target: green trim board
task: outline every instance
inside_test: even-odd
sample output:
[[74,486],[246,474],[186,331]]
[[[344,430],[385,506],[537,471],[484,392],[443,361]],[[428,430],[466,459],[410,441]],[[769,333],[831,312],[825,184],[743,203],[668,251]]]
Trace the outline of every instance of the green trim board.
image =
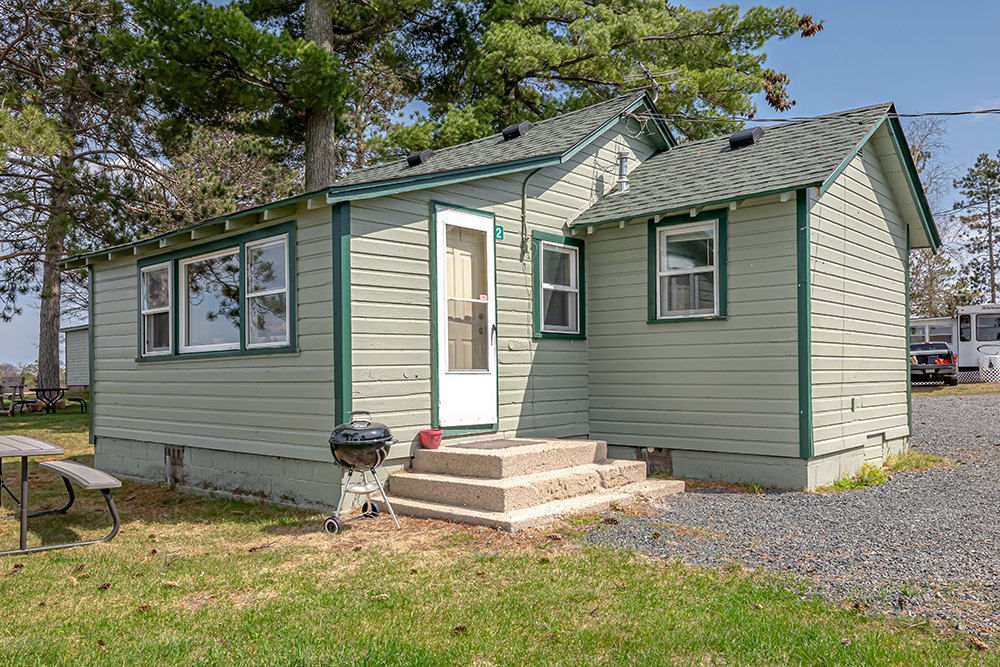
[[463,427],[451,427],[441,428],[443,437],[453,437],[458,436],[491,433],[496,433],[499,429],[499,424],[495,423],[491,425],[475,425]]
[[[533,230],[532,235],[533,254],[532,259],[533,294],[533,323],[534,339],[586,340],[585,243],[579,239]],[[541,248],[543,242],[572,246],[577,249],[578,314],[579,328],[577,333],[546,332],[542,330],[542,305],[543,301],[541,267]]]
[[335,425],[348,422],[353,405],[353,388],[352,328],[351,319],[352,310],[351,293],[350,202],[338,203],[332,207],[332,259],[334,354],[333,372],[334,386],[334,417]]
[[905,307],[906,316],[904,322],[904,348],[906,373],[908,428],[908,437],[912,435],[912,377],[910,373],[910,352],[909,348],[910,344],[910,268],[909,261],[911,249],[910,246],[909,236],[907,233],[906,248],[906,261],[904,265],[904,285],[906,302]]
[[796,192],[797,307],[797,333],[799,428],[799,458],[808,460],[814,456],[814,440],[812,394],[811,319],[811,234],[808,189],[802,189]]
[[[438,277],[437,250],[439,240],[437,236],[437,206],[489,217],[496,224],[496,213],[430,199],[429,228],[430,300],[431,308],[431,359],[432,363],[431,428],[440,429],[447,435],[462,435],[476,433],[495,432],[499,430],[499,327],[497,335],[497,347],[495,353],[497,409],[497,423],[490,425],[475,425],[467,427],[441,427],[439,415],[440,379],[440,363],[437,288]],[[498,295],[494,294],[494,321],[497,321],[497,305]],[[488,233],[487,238],[496,245],[496,239]],[[496,283],[496,262],[494,260],[494,287]]]
[[[136,263],[137,356],[134,361],[144,364],[186,360],[241,356],[297,354],[296,321],[296,239],[295,220],[223,238],[214,239],[176,251],[163,253],[139,259]],[[239,349],[180,353],[180,291],[179,264],[182,260],[231,248],[237,249],[239,258],[239,282],[241,289],[239,308]],[[247,349],[246,342],[246,296],[244,287],[245,265],[245,247],[248,243],[286,234],[288,289],[288,345]],[[169,262],[171,271],[171,353],[143,356],[142,271],[146,267]]]
[[942,244],[940,236],[935,223],[908,146],[907,145],[902,127],[897,117],[896,118],[894,105],[890,110],[891,115],[887,120],[889,132],[898,157],[903,167],[903,172],[917,208],[920,220],[931,246],[932,252],[936,253]]
[[90,406],[88,411],[89,425],[89,443],[95,446],[96,442],[94,431],[94,415],[97,405],[94,399],[96,395],[94,382],[95,378],[95,353],[94,344],[95,340],[94,329],[95,320],[94,315],[95,277],[93,269],[88,269],[88,323],[89,389]]
[[[726,320],[728,315],[728,212],[724,208],[692,215],[682,215],[662,218],[658,221],[651,217],[647,222],[647,324],[716,320]],[[660,229],[664,227],[695,223],[703,221],[718,221],[718,236],[716,240],[718,265],[716,269],[718,293],[717,313],[701,316],[657,317],[657,235]]]

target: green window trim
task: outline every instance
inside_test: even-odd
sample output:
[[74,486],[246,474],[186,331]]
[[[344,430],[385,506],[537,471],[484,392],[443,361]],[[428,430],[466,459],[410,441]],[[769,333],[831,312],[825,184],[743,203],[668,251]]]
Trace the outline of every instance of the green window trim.
[[[585,245],[583,240],[539,231],[532,231],[533,252],[532,257],[533,292],[533,321],[534,339],[586,340]],[[543,242],[574,248],[577,254],[577,281],[578,299],[577,303],[578,323],[578,332],[566,332],[544,331],[543,324],[542,247]]]
[[[680,215],[663,218],[658,222],[650,218],[647,223],[647,324],[656,324],[699,321],[724,320],[728,319],[728,252],[727,209],[720,209],[701,213],[695,216]],[[678,226],[707,221],[717,221],[716,255],[717,265],[715,270],[717,289],[716,313],[700,315],[681,315],[673,317],[659,317],[657,306],[658,285],[657,256],[657,247],[659,232],[665,227]]]
[[[171,252],[140,259],[137,263],[136,277],[137,281],[137,362],[146,363],[242,356],[297,354],[296,317],[295,220],[278,225],[259,229]],[[181,339],[179,310],[181,306],[181,263],[187,260],[213,254],[229,249],[237,250],[240,267],[238,277],[241,292],[239,307],[239,346],[233,349],[181,352]],[[286,236],[287,279],[288,341],[285,345],[249,347],[246,322],[247,298],[245,282],[246,246],[255,242],[279,236]],[[142,277],[144,269],[161,264],[169,264],[171,285],[170,336],[170,354],[143,355],[144,339],[142,308]]]

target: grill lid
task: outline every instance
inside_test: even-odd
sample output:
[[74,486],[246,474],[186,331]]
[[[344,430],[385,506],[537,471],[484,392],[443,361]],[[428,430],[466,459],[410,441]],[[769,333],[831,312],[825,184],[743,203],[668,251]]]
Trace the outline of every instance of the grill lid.
[[[331,445],[349,445],[353,446],[366,445],[375,445],[387,442],[392,439],[391,430],[383,424],[371,421],[369,411],[351,411],[352,418],[350,422],[336,426],[332,433],[329,441]],[[355,418],[355,415],[366,415],[366,418]]]

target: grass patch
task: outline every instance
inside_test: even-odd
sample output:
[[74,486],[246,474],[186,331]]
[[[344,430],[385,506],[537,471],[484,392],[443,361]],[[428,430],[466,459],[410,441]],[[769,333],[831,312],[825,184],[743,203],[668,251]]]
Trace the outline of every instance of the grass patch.
[[989,394],[995,394],[1000,393],[1000,383],[963,383],[955,386],[939,385],[926,385],[912,386],[911,390],[913,396],[955,396]]
[[[321,530],[322,514],[178,493],[168,488],[127,482],[114,493],[123,521],[121,533],[111,543],[0,559],[0,665],[336,665],[517,665],[947,665],[996,664],[992,652],[978,652],[960,638],[941,638],[935,626],[912,627],[834,607],[794,582],[734,567],[705,569],[587,545],[577,537],[582,531],[603,529],[598,515],[512,536],[488,529],[401,517],[403,531],[396,531],[390,519],[350,522],[344,534],[328,535]],[[32,518],[28,534],[31,545],[104,535],[110,522],[98,493],[81,491],[69,515]],[[86,416],[68,410],[55,416],[33,414],[0,421],[0,433],[20,433],[56,442],[73,458],[87,460]],[[32,507],[62,503],[61,480],[31,462],[30,475]],[[17,543],[17,521],[1,521],[0,549]],[[663,534],[679,535],[693,529],[664,524]],[[4,503],[0,515],[12,512]]]
[[902,454],[891,456],[885,462],[884,467],[893,472],[907,472],[952,466],[953,462],[946,458],[941,456],[911,450]]

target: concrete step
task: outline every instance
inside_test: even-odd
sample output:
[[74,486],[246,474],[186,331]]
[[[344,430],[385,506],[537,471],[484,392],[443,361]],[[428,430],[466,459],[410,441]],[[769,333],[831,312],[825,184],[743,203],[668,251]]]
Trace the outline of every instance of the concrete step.
[[529,438],[508,439],[450,444],[435,450],[419,449],[414,454],[412,469],[418,472],[495,479],[503,479],[589,464],[607,459],[607,446],[605,441],[560,440]]
[[599,463],[593,463],[500,479],[492,479],[410,471],[402,471],[390,475],[390,487],[394,496],[462,508],[470,508],[491,512],[509,512],[523,510],[554,501],[592,494],[605,489],[612,489],[645,480],[646,471],[645,463],[637,461],[605,460]]
[[449,521],[472,525],[481,525],[511,532],[550,525],[565,517],[606,510],[613,504],[630,504],[638,498],[651,500],[677,494],[684,490],[684,482],[676,480],[660,480],[650,479],[611,489],[602,489],[596,492],[580,496],[552,501],[536,506],[508,512],[499,512],[470,508],[457,507],[447,504],[412,499],[390,494],[390,500],[396,513],[400,515]]

